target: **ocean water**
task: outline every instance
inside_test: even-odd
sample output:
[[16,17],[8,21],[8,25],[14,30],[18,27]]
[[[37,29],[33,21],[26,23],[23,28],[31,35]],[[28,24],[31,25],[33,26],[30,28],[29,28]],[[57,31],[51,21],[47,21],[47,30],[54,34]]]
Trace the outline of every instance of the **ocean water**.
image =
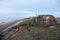
[[3,22],[14,20],[21,19],[24,17],[19,14],[15,14],[11,13],[12,14],[0,14],[0,23]]
[[0,13],[0,23],[3,22],[12,20],[21,19],[33,16],[32,13],[30,16],[29,13],[6,13],[4,14]]
[[23,13],[4,13],[6,14],[2,13],[4,14],[0,13],[0,23],[3,22],[4,22],[12,20],[22,19],[35,16],[35,14]]

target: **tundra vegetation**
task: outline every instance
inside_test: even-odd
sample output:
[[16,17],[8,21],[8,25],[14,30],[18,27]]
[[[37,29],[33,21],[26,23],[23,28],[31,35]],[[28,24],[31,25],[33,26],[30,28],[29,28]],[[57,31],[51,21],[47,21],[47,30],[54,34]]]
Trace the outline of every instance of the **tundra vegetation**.
[[[53,18],[51,17],[50,21],[48,20],[48,23],[46,25],[44,25],[45,23],[44,23],[46,20],[45,21],[42,18],[40,19],[40,16],[39,15],[37,19],[39,19],[36,21],[36,17],[32,18],[32,20],[27,20],[27,21],[25,21],[19,24],[17,27],[19,28],[18,32],[17,32],[10,37],[7,40],[60,40],[60,24],[56,22],[55,18],[53,17]],[[50,25],[51,23],[51,26],[57,26],[53,28],[49,28]],[[41,16],[42,17],[42,16]],[[54,19],[53,19],[54,18]],[[51,19],[52,19],[52,20]],[[43,20],[43,21],[42,20]],[[44,22],[43,21],[44,21]]]
[[[60,40],[60,24],[56,24],[58,25],[54,28],[42,27],[38,26],[40,25],[28,26],[29,25],[25,26],[26,25],[22,26],[19,26],[20,28],[19,32],[16,34],[14,34],[16,35],[8,40]],[[13,36],[13,35],[12,34],[12,36]]]

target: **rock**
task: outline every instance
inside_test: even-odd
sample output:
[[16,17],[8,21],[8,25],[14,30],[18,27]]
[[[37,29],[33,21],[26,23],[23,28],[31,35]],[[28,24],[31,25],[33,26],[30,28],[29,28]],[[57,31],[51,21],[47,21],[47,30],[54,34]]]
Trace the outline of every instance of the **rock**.
[[55,28],[57,26],[49,26],[49,28]]

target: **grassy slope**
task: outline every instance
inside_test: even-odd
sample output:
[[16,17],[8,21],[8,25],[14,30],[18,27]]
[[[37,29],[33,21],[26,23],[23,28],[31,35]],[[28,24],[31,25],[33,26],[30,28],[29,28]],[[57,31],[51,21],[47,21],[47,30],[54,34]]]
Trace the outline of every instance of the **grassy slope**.
[[41,27],[36,25],[32,27],[30,26],[31,27],[26,26],[27,27],[31,30],[29,32],[27,29],[23,29],[23,27],[26,27],[24,26],[22,27],[23,31],[24,32],[18,32],[17,35],[10,39],[8,40],[60,40],[60,24],[57,24],[57,27],[53,29],[51,29],[47,27]]

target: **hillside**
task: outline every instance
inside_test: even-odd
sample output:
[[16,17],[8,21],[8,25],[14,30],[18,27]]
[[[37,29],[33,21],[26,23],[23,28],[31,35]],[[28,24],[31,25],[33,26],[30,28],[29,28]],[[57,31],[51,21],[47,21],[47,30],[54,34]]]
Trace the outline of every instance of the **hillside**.
[[[28,23],[33,21],[29,21],[29,20],[28,21],[25,21],[18,25],[19,28],[19,31],[14,34],[8,40],[60,40],[60,24],[57,24],[57,26],[55,28],[43,27],[43,26],[40,26],[36,24],[36,25],[34,25],[32,26],[32,25],[29,26],[28,24],[25,23]],[[25,25],[24,25],[25,24]]]
[[17,22],[21,20],[11,20],[13,21],[9,21],[1,23],[0,24],[0,31],[9,26],[12,25]]
[[60,18],[56,18],[58,24],[59,22],[60,24]]
[[[47,26],[44,27],[44,26],[40,26],[40,25],[36,24],[36,22],[35,22],[36,20],[35,20],[35,17],[32,18],[25,18],[24,21],[22,22],[17,27],[18,27],[18,31],[16,31],[16,28],[15,29],[13,28],[13,30],[11,32],[9,32],[9,34],[6,37],[7,39],[6,40],[60,40],[60,24],[57,24],[56,27],[53,28],[50,28]],[[32,21],[31,19],[33,19]],[[58,21],[59,19],[57,20]],[[60,21],[59,21],[60,22]],[[12,35],[11,35],[12,34]],[[9,35],[10,35],[10,36]],[[8,38],[7,37],[8,37]]]
[[[52,29],[47,27],[41,27],[37,25],[33,26],[28,26],[30,27],[26,26],[18,26],[20,27],[19,31],[10,37],[11,38],[7,40],[60,40],[60,26],[59,28],[60,24],[57,24],[57,27]],[[27,27],[28,27],[28,28],[27,29]]]

